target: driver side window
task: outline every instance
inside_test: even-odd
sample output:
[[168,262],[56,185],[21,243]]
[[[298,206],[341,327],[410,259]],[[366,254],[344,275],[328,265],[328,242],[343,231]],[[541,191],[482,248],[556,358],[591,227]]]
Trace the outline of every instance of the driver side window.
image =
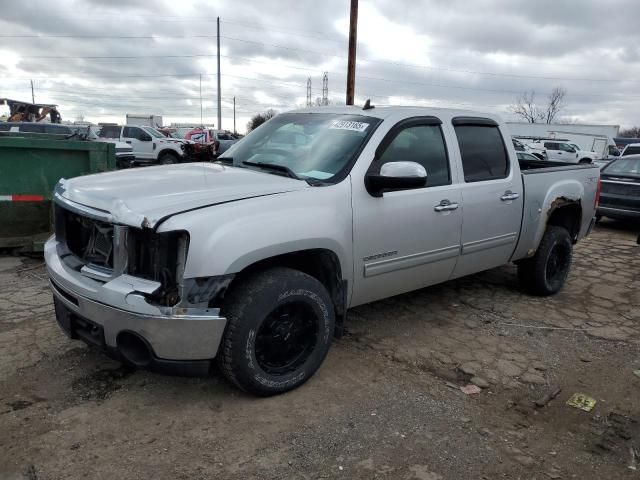
[[124,127],[123,137],[127,138],[131,138],[139,140],[141,140],[146,136],[144,131],[140,128],[136,127]]
[[424,167],[427,172],[427,180],[426,187],[445,185],[451,184],[448,156],[440,125],[418,125],[408,127],[399,131],[376,162],[376,171],[380,169],[382,165],[389,162],[408,161],[418,163]]

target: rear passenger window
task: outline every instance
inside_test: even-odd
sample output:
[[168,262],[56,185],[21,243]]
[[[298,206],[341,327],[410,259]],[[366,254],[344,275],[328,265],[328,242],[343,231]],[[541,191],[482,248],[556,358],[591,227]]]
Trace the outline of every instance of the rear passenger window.
[[465,182],[476,182],[504,178],[508,176],[509,170],[509,163],[503,140],[498,127],[487,125],[459,125],[454,127],[456,132],[462,159]]
[[427,187],[445,185],[450,183],[449,164],[443,136],[439,125],[419,125],[406,128],[400,131],[384,151],[376,163],[377,171],[384,164],[389,162],[408,161],[421,164],[427,172]]

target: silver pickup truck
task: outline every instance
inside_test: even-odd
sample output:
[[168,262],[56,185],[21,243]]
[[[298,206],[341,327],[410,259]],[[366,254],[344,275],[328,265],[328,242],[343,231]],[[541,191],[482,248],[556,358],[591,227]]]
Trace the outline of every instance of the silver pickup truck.
[[[590,232],[598,199],[599,167],[518,160],[506,127],[492,115],[444,109],[392,107],[385,108],[325,107],[280,114],[246,136],[214,163],[187,164],[99,174],[60,181],[55,192],[55,235],[46,243],[45,256],[59,324],[68,335],[98,346],[132,365],[177,373],[206,373],[215,358],[225,376],[242,389],[262,396],[280,393],[301,385],[321,366],[334,336],[341,333],[348,308],[514,262],[523,288],[535,295],[551,295],[562,289],[570,269],[573,244]],[[296,139],[292,144],[271,141],[272,137]]]

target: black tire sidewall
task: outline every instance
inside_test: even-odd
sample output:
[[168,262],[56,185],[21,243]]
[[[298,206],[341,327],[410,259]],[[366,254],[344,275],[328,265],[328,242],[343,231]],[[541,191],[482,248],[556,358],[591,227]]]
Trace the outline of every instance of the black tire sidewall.
[[[569,274],[572,261],[572,245],[569,233],[564,228],[558,227],[550,230],[549,235],[548,242],[545,242],[545,246],[539,267],[540,280],[544,286],[545,293],[556,293],[562,288]],[[547,277],[546,270],[549,259],[552,252],[556,246],[564,243],[569,253],[568,265],[562,277],[550,282]]]
[[170,153],[163,153],[158,159],[159,163],[162,165],[169,165],[177,163],[177,157],[174,155]]
[[[232,306],[229,310],[228,321],[234,322],[235,328],[233,346],[230,353],[233,372],[235,382],[245,390],[262,395],[269,395],[290,390],[302,384],[315,373],[325,359],[331,344],[334,329],[335,317],[331,299],[322,284],[310,276],[288,269],[278,269],[267,273],[253,285],[247,285],[248,297],[236,299],[243,304]],[[261,325],[276,308],[291,302],[302,302],[310,306],[318,319],[318,337],[314,349],[304,363],[294,371],[283,375],[273,375],[266,372],[259,366],[255,353],[255,339]]]

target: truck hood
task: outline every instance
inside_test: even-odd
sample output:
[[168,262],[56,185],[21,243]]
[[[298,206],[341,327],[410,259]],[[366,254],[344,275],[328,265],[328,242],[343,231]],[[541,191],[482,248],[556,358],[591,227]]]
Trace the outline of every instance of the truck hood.
[[251,198],[300,190],[309,187],[306,182],[259,171],[208,163],[188,163],[168,166],[149,167],[104,173],[60,180],[56,188],[56,195],[72,202],[108,213],[110,222],[137,227],[153,228],[166,218],[185,211]]

